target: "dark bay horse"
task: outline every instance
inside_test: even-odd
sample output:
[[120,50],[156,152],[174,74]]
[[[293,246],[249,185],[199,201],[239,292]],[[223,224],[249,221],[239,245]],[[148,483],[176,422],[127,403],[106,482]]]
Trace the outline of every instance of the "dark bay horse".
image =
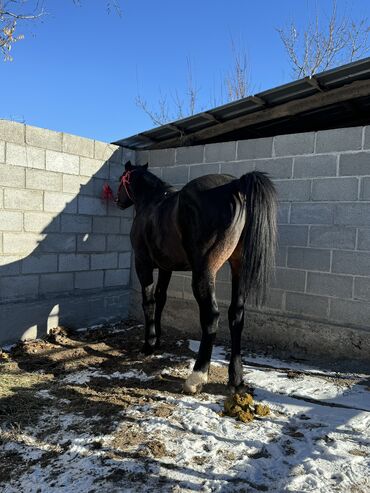
[[[179,191],[149,172],[147,166],[133,166],[129,161],[121,178],[116,200],[117,205],[123,209],[133,205],[136,212],[131,231],[131,240],[134,252],[136,272],[142,288],[142,297],[145,320],[145,342],[143,351],[150,355],[159,344],[161,332],[161,316],[166,300],[166,293],[173,270],[192,270],[192,290],[199,307],[202,336],[198,355],[192,373],[185,382],[184,391],[195,394],[207,380],[212,350],[218,323],[219,314],[215,293],[215,274],[226,261],[230,263],[232,275],[232,298],[228,313],[231,341],[231,357],[229,367],[229,385],[234,391],[242,386],[241,337],[244,321],[244,306],[247,297],[258,304],[264,301],[270,273],[274,263],[276,235],[276,194],[273,184],[263,172],[252,172],[244,175],[239,179],[229,175],[207,175],[191,181]],[[157,284],[154,288],[153,269],[159,270]]]

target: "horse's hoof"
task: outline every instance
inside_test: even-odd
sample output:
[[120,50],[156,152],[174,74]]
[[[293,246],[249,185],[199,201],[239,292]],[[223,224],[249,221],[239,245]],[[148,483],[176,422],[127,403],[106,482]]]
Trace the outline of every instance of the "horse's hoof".
[[194,385],[189,385],[185,382],[183,386],[183,392],[186,394],[193,395],[201,392],[202,388],[202,384]]
[[148,356],[153,354],[155,349],[155,347],[145,343],[140,351],[145,354],[144,355]]
[[228,391],[229,394],[232,395],[236,394],[245,393],[253,394],[253,389],[243,382],[241,382],[241,383],[237,385],[233,385],[229,383],[227,387]]
[[183,391],[188,394],[195,394],[200,392],[202,388],[203,384],[207,383],[208,379],[208,373],[206,373],[195,371],[188,378],[185,382],[183,387]]

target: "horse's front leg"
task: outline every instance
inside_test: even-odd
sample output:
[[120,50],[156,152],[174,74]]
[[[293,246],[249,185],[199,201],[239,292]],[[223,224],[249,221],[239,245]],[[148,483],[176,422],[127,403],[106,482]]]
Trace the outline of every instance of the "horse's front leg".
[[141,285],[142,295],[142,304],[145,320],[145,341],[142,350],[146,355],[152,354],[154,350],[156,342],[155,317],[155,300],[154,293],[153,270],[153,266],[148,263],[137,260],[135,260],[135,265],[138,278]]
[[194,393],[201,390],[202,385],[208,381],[208,374],[213,347],[218,325],[219,313],[215,293],[215,275],[206,270],[202,272],[193,272],[193,278],[192,285],[194,295],[199,306],[200,321],[202,330],[202,336],[198,355],[191,375],[189,376],[184,385],[184,391],[188,393]]
[[157,285],[155,291],[155,325],[156,341],[155,345],[157,349],[160,345],[161,329],[161,315],[167,299],[167,291],[170,280],[171,279],[172,271],[166,271],[162,269],[159,269]]

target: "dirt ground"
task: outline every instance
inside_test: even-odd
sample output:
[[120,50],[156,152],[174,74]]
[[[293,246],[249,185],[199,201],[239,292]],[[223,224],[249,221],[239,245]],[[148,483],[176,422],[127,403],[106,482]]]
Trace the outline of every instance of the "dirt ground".
[[[188,369],[184,363],[172,362],[175,356],[185,360],[195,355],[185,346],[179,346],[179,333],[164,339],[161,350],[163,357],[144,357],[140,350],[142,343],[142,326],[132,319],[112,326],[86,332],[69,333],[66,328],[57,328],[45,339],[14,346],[9,354],[2,352],[0,356],[0,423],[3,431],[0,445],[10,440],[23,442],[22,432],[31,428],[36,439],[42,440],[63,430],[62,425],[52,420],[40,423],[40,416],[50,411],[50,400],[41,397],[53,397],[53,411],[61,415],[65,413],[81,416],[84,421],[84,432],[107,435],[114,431],[111,453],[106,456],[115,458],[135,448],[139,449],[133,456],[138,458],[161,457],[167,454],[165,445],[142,431],[129,421],[116,427],[123,411],[130,407],[154,404],[154,416],[168,418],[175,406],[162,401],[166,395],[177,395],[182,392],[183,375]],[[5,450],[0,453],[0,485],[4,485],[35,464],[33,460],[24,460],[20,453]],[[226,368],[214,367],[210,373],[210,382],[206,387],[208,391],[224,391],[227,375]],[[70,445],[68,441],[62,444],[55,443],[40,457],[43,468],[53,463],[53,459]],[[67,377],[88,370],[90,375],[88,385],[73,384]],[[154,377],[141,383],[134,371],[143,372]],[[161,375],[163,368],[169,365],[173,368],[172,375]],[[77,424],[70,424],[66,430],[81,429],[80,419]],[[100,449],[103,444],[98,440],[91,444],[92,448]],[[116,379],[117,372],[126,375],[124,380]],[[105,377],[94,374],[98,369]],[[113,478],[117,473],[113,471]]]
[[[6,492],[28,492],[71,491],[92,492],[111,491],[244,491],[331,491],[370,492],[361,475],[361,470],[369,465],[369,438],[359,429],[345,453],[359,465],[349,483],[337,480],[334,471],[321,489],[309,489],[310,473],[297,474],[304,482],[295,490],[294,481],[286,483],[284,476],[305,461],[296,457],[305,447],[300,442],[308,437],[315,445],[319,439],[329,448],[336,439],[322,419],[311,417],[307,405],[314,396],[311,391],[297,404],[304,407],[290,414],[291,402],[269,403],[272,408],[272,416],[248,429],[231,418],[221,418],[222,408],[227,391],[227,349],[223,352],[221,360],[211,366],[209,382],[198,396],[189,397],[182,395],[182,385],[195,356],[194,349],[174,330],[164,336],[161,351],[146,358],[140,351],[142,343],[142,326],[132,319],[113,326],[71,333],[62,328],[55,329],[46,339],[17,345],[8,353],[0,352],[0,489]],[[361,398],[352,417],[364,412],[363,424],[369,422],[369,409],[360,407],[369,401],[369,381],[358,375],[321,374],[314,372],[315,386],[326,385],[331,393],[334,387],[340,395],[361,384]],[[275,367],[268,362],[255,359],[253,367],[257,373],[263,371],[263,378],[271,380],[273,370],[278,385],[281,380],[295,386],[301,379],[313,377],[309,370],[295,365]],[[267,443],[278,444],[282,466],[274,481],[268,471],[275,452],[267,447]],[[339,408],[346,411],[353,408],[339,401]],[[264,465],[250,469],[247,460]],[[335,408],[338,403],[333,402],[325,407]],[[251,434],[249,438],[244,435],[245,429]],[[351,419],[347,417],[340,422],[347,423]]]

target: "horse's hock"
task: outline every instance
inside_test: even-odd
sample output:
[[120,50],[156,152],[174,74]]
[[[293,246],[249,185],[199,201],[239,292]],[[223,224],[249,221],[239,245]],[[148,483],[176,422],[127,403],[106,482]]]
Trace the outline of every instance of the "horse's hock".
[[[149,151],[132,151],[105,143],[0,120],[0,343],[12,342],[19,338],[37,337],[54,325],[85,326],[134,315],[141,319],[141,301],[136,278],[131,268],[131,247],[129,239],[132,210],[123,211],[101,201],[101,190],[105,181],[114,186],[127,159],[142,165],[148,161],[152,172],[179,188],[195,177],[211,173],[227,173],[238,177],[251,170],[267,171],[273,179],[279,194],[279,246],[276,257],[277,269],[267,304],[263,310],[247,309],[244,335],[250,347],[265,346],[299,356],[324,355],[328,357],[367,359],[370,346],[370,126],[287,135],[253,140]],[[165,322],[194,335],[200,333],[197,308],[193,299],[190,273],[178,272],[173,275],[164,314]],[[228,331],[226,311],[231,290],[228,265],[218,273],[217,296],[221,310],[220,333]]]

